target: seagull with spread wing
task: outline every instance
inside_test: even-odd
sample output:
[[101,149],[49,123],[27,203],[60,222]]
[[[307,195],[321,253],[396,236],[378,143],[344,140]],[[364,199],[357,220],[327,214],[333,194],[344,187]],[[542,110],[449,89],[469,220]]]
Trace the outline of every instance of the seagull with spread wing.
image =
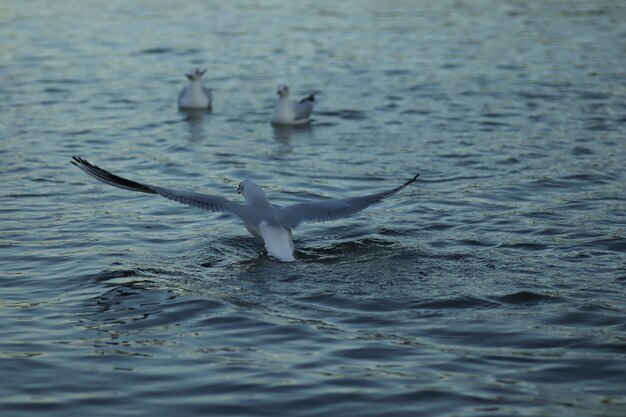
[[398,187],[390,190],[363,196],[300,203],[285,207],[279,207],[272,204],[261,187],[249,180],[244,180],[239,183],[237,193],[243,195],[245,203],[241,204],[223,197],[139,183],[113,174],[79,157],[74,156],[71,162],[87,174],[102,182],[122,189],[159,195],[165,198],[187,205],[214,212],[230,213],[240,218],[249,232],[263,240],[268,254],[284,262],[295,261],[291,230],[303,222],[317,222],[330,221],[350,216],[385,198],[395,194],[417,180],[418,174]]

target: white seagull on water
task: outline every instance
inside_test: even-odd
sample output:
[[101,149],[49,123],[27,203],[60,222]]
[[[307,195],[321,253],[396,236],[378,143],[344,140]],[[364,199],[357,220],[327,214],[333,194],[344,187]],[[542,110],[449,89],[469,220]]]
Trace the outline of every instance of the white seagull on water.
[[137,182],[118,176],[94,165],[82,158],[74,156],[71,162],[87,174],[102,182],[122,189],[159,195],[165,198],[187,205],[214,212],[222,212],[234,214],[242,220],[247,230],[253,235],[262,238],[268,254],[284,262],[295,261],[291,230],[303,222],[317,222],[330,221],[350,216],[381,200],[398,192],[414,182],[419,174],[394,189],[363,196],[300,203],[285,207],[278,207],[271,203],[261,187],[249,180],[244,180],[239,183],[237,193],[242,194],[245,200],[245,204],[238,203],[223,197],[150,185]]
[[202,70],[196,69],[195,71],[185,74],[189,81],[189,85],[183,88],[179,95],[178,102],[179,108],[182,110],[200,110],[202,109],[211,110],[212,106],[212,96],[210,90],[203,86],[202,77],[207,70],[207,69]]
[[313,110],[315,99],[314,94],[311,94],[298,102],[292,102],[289,98],[289,87],[286,85],[280,85],[277,89],[277,93],[279,97],[272,118],[271,123],[277,125],[302,125],[308,123],[310,120],[310,116]]

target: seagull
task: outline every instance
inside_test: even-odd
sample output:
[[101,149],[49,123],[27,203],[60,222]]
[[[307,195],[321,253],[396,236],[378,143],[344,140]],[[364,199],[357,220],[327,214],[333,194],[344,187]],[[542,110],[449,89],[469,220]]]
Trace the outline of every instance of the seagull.
[[233,214],[243,221],[245,227],[253,235],[263,240],[267,254],[283,262],[297,261],[293,254],[295,249],[292,239],[292,230],[304,222],[318,222],[331,221],[350,216],[385,198],[395,194],[417,180],[419,173],[398,187],[369,195],[300,203],[285,207],[280,207],[272,204],[261,187],[249,180],[244,180],[239,183],[237,193],[242,195],[246,203],[243,204],[218,196],[145,184],[118,176],[97,166],[78,156],[74,156],[70,162],[92,177],[104,183],[123,189],[151,194],[156,194],[179,203],[213,212],[221,212]]
[[291,102],[289,99],[289,87],[286,85],[280,85],[277,89],[277,93],[279,97],[272,118],[271,123],[275,125],[300,125],[308,123],[314,106],[315,98],[313,93],[298,102]]
[[199,110],[201,109],[212,110],[212,98],[210,90],[203,86],[202,81],[202,77],[207,70],[207,69],[202,70],[196,69],[196,71],[185,74],[190,81],[189,85],[182,89],[179,95],[178,102],[179,108],[182,110]]

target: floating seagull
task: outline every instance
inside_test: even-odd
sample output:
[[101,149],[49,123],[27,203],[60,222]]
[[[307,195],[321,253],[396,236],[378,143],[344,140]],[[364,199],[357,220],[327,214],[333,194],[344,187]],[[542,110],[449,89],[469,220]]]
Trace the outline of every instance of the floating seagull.
[[330,221],[350,216],[385,198],[395,194],[417,180],[418,174],[400,186],[390,190],[364,196],[325,200],[295,204],[287,207],[279,207],[271,204],[261,187],[249,180],[244,180],[239,183],[237,193],[244,195],[245,205],[235,202],[223,197],[144,184],[118,176],[94,165],[82,158],[74,156],[71,162],[87,174],[102,182],[122,189],[159,195],[165,198],[187,205],[214,212],[222,212],[234,214],[242,220],[247,230],[253,235],[261,238],[269,255],[285,262],[295,261],[291,230],[303,222],[317,222]]
[[185,74],[190,82],[179,94],[178,103],[180,109],[185,110],[198,110],[202,109],[211,110],[212,106],[212,98],[210,90],[203,86],[202,81],[202,77],[207,69],[202,70],[196,69],[195,71]]
[[309,123],[315,100],[314,94],[309,95],[298,102],[291,102],[289,99],[289,87],[286,85],[280,85],[277,90],[279,98],[274,111],[271,122],[277,125],[299,125]]

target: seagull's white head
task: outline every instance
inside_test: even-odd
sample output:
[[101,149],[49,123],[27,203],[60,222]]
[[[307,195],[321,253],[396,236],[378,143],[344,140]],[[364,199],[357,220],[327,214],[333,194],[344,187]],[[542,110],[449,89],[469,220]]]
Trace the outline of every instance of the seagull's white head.
[[188,73],[185,74],[187,78],[191,81],[197,80],[201,79],[204,74],[207,70],[206,67],[204,70],[196,69],[195,71]]
[[289,96],[289,87],[286,85],[283,84],[278,86],[277,91],[278,96],[282,97],[286,97]]
[[249,180],[244,180],[239,183],[237,191],[238,194],[242,194],[246,202],[246,203],[250,204],[251,202],[262,203],[268,202],[267,196],[261,188],[255,183]]

